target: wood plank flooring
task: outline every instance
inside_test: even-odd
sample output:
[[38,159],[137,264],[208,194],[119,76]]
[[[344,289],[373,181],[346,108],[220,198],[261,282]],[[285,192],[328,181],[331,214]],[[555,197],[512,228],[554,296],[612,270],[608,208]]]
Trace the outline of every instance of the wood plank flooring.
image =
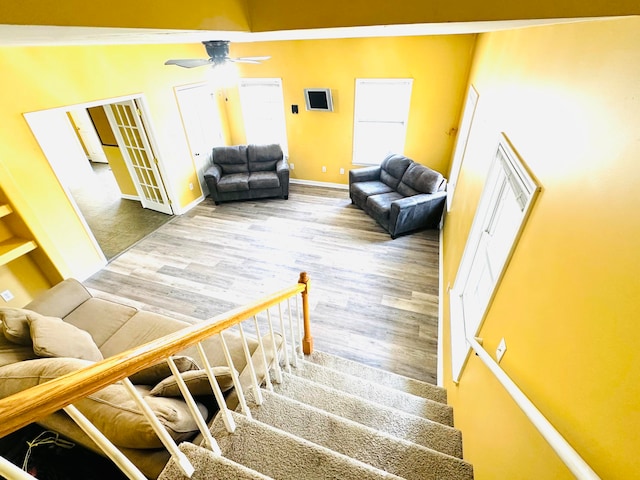
[[438,230],[423,231],[394,240],[373,220],[351,203],[346,190],[292,184],[289,200],[273,199],[227,203],[217,206],[208,198],[185,215],[176,217],[117,257],[85,283],[96,295],[114,299],[193,323],[224,312],[296,282],[301,271],[307,271],[311,279],[310,300],[312,329],[316,349],[432,383],[436,382],[438,302]]

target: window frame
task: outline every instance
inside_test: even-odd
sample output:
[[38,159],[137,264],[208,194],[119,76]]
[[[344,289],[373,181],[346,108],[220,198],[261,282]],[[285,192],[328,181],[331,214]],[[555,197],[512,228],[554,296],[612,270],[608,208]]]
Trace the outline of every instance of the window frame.
[[245,132],[246,143],[266,143],[263,141],[255,141],[248,125],[252,124],[245,119],[252,117],[247,96],[243,94],[243,89],[262,86],[269,87],[278,87],[278,92],[277,96],[278,108],[273,110],[275,120],[276,116],[279,125],[277,134],[279,138],[268,142],[269,143],[278,143],[281,147],[286,158],[289,154],[288,149],[287,130],[282,80],[281,78],[241,78],[238,83],[238,89]]
[[[406,137],[408,121],[410,112],[413,78],[355,78],[354,106],[353,145],[352,154],[352,165],[374,166],[379,165],[389,153],[394,153],[403,154],[406,143]],[[372,116],[365,114],[367,106],[358,101],[366,95],[362,90],[367,85],[402,85],[408,87],[408,91],[402,92],[403,99],[405,103],[399,115],[392,118],[385,118],[385,113],[377,111],[376,113],[382,113],[381,116],[372,115]],[[374,159],[369,157],[361,158],[363,156],[360,137],[366,133],[360,127],[366,124],[389,125],[399,125],[402,130],[398,137],[402,137],[401,148],[399,144],[394,148]]]

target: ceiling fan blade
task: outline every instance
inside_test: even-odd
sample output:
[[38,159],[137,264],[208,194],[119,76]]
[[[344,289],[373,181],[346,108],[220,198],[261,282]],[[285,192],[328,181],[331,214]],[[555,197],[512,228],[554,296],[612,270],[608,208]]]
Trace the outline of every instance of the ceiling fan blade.
[[212,62],[211,59],[173,59],[165,61],[165,65],[176,65],[185,68],[191,68],[203,66],[207,65],[211,65]]
[[232,61],[238,63],[248,63],[257,64],[261,62],[262,61],[267,60],[271,58],[270,56],[256,56],[252,57],[242,57],[230,59]]

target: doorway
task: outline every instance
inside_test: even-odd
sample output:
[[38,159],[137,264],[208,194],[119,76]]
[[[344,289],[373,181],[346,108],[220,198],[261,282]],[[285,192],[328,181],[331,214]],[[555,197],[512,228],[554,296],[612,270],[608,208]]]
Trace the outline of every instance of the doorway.
[[[100,264],[86,266],[90,275],[172,218],[169,195],[166,191],[160,170],[158,156],[152,153],[151,132],[147,123],[143,124],[144,110],[144,97],[125,98],[73,106],[25,114],[26,119],[43,151],[98,251],[103,253],[104,259]],[[94,123],[93,133],[101,145],[107,163],[91,161],[97,147],[94,141],[90,152],[82,138],[92,134],[85,123],[81,137],[80,129],[72,120],[71,111],[103,111],[106,119],[112,104],[126,104],[127,113],[132,112],[136,115],[135,119],[131,116],[117,124],[107,122],[112,140],[106,142],[101,140]],[[151,209],[158,205],[145,205],[150,186],[155,187],[153,199],[159,198],[164,214]],[[122,140],[123,135],[136,140],[126,143]],[[147,143],[139,146],[133,143],[144,138]]]

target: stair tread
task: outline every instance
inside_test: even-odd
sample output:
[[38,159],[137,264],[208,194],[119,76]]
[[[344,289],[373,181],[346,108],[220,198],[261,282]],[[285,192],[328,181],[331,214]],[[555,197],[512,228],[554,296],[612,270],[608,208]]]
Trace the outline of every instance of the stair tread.
[[225,457],[277,480],[297,480],[301,478],[308,480],[318,480],[339,478],[343,480],[393,479],[401,480],[401,477],[383,471],[364,463],[315,444],[306,440],[235,412],[231,412],[236,424],[236,431],[230,435],[226,430],[220,415],[216,416],[211,427],[212,434],[217,441]]
[[[190,480],[227,480],[231,478],[235,480],[273,480],[272,478],[262,474],[243,465],[237,463],[225,457],[216,454],[209,450],[187,442],[183,442],[179,446],[180,451],[188,458],[195,470]],[[175,462],[169,461],[159,476],[157,480],[181,480],[186,478]]]
[[433,419],[448,425],[452,424],[453,415],[451,407],[443,403],[411,394],[364,379],[303,360],[297,368],[292,369],[292,375],[310,380],[315,382],[371,401],[415,415]]
[[408,393],[443,403],[447,402],[447,391],[442,387],[367,365],[335,355],[329,354],[316,350],[312,354],[305,356],[305,360],[323,366],[352,375],[356,375],[361,378],[381,384]]
[[251,411],[255,419],[364,462],[407,479],[423,480],[445,478],[472,479],[472,466],[458,457],[462,454],[460,435],[434,436],[435,446],[445,451],[440,451],[420,445],[305,404],[273,392],[265,391],[262,405],[251,404]]
[[[284,380],[282,384],[274,384],[274,391],[281,394],[307,404],[373,427],[378,428],[397,436],[402,436],[403,432],[412,431],[415,438],[405,438],[416,443],[421,443],[418,431],[428,431],[442,428],[455,430],[450,423],[444,423],[436,419],[422,417],[371,401],[291,374],[283,373]],[[395,426],[399,421],[403,422],[401,428]],[[376,419],[374,424],[368,424],[372,419]]]

